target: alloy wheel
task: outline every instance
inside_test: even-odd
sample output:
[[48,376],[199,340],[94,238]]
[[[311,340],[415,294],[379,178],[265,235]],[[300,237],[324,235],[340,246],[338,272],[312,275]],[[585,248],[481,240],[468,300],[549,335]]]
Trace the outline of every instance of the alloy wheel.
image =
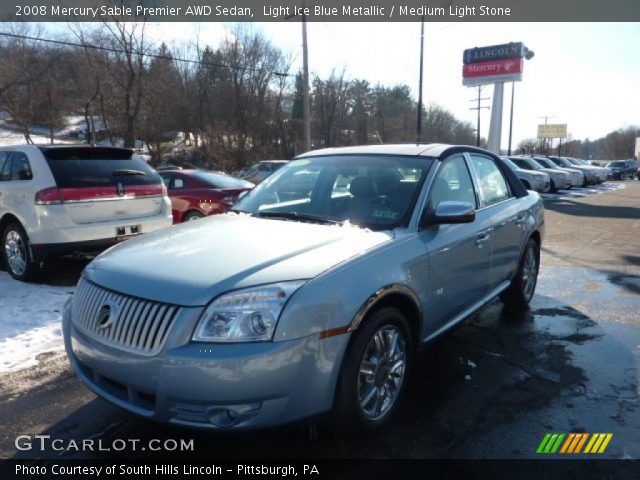
[[5,235],[5,246],[4,244],[6,258],[8,266],[15,275],[20,276],[25,273],[27,266],[27,250],[23,239],[19,232],[11,230]]
[[358,378],[358,399],[362,412],[367,419],[375,421],[382,418],[391,410],[399,395],[405,375],[407,356],[407,349],[404,337],[400,329],[393,325],[384,325],[371,338],[365,350],[359,367]]
[[523,260],[522,276],[523,294],[528,303],[532,299],[535,288],[537,279],[538,266],[538,262],[535,250],[533,246],[528,246],[525,256]]

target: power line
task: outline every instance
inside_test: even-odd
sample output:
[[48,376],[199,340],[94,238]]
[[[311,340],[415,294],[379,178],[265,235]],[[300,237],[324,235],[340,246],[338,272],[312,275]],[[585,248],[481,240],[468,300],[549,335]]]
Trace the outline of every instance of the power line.
[[[5,32],[0,32],[0,36],[22,39],[79,48],[89,49],[114,53],[126,54],[126,51],[118,48],[88,44],[78,43],[67,41],[42,38]],[[253,72],[263,72],[264,70],[249,67],[245,67],[214,62],[210,62],[199,60],[181,58],[145,52],[135,52],[135,54],[140,56],[173,61],[189,63],[220,68],[226,68],[234,70],[243,70]],[[287,73],[272,71],[274,75],[282,77],[289,77],[293,75]]]

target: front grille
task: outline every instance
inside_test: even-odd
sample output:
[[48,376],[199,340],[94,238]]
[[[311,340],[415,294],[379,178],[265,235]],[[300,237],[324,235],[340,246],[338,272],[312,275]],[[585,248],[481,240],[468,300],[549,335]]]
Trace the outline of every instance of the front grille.
[[148,300],[121,294],[101,287],[82,277],[73,298],[73,305],[72,316],[74,325],[94,339],[102,343],[121,349],[148,356],[157,354],[164,345],[172,325],[180,310],[178,306]]

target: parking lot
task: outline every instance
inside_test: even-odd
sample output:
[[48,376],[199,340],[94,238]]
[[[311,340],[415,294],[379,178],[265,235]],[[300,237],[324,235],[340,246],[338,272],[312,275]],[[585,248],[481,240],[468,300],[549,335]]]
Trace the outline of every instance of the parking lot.
[[[257,432],[227,434],[186,430],[154,424],[121,410],[92,394],[69,370],[63,353],[58,349],[40,354],[29,368],[0,371],[0,455],[4,457],[124,456],[159,455],[148,452],[88,452],[16,451],[13,440],[20,434],[44,434],[63,439],[170,438],[194,439],[195,452],[175,452],[180,456],[231,458],[295,457],[488,458],[535,458],[535,450],[546,432],[611,432],[614,436],[604,455],[611,458],[640,458],[640,445],[637,440],[640,423],[639,369],[640,359],[640,181],[625,181],[545,195],[546,235],[542,250],[542,264],[537,291],[530,312],[512,312],[497,301],[422,351],[397,419],[379,433],[360,439],[334,425],[304,423]],[[38,288],[50,292],[52,287],[59,289],[61,301],[71,292],[85,261],[68,259],[50,263]],[[3,281],[9,281],[6,273],[0,271]],[[55,315],[55,305],[47,305]]]

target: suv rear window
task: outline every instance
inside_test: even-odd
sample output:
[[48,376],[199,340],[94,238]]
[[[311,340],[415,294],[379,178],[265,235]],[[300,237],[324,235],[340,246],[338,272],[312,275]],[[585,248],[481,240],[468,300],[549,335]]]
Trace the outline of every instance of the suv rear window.
[[127,149],[103,147],[80,147],[78,148],[56,148],[44,149],[43,153],[52,172],[58,188],[97,187],[115,185],[121,182],[124,186],[131,185],[146,185],[162,183],[159,175],[145,162]]

